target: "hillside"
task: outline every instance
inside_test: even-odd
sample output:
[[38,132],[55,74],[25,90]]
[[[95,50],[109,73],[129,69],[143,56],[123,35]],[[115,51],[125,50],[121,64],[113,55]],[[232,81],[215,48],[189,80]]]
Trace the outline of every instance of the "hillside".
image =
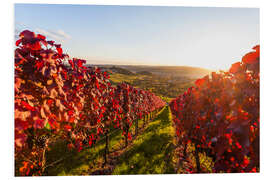
[[99,67],[104,71],[110,72],[110,80],[113,85],[123,82],[127,83],[135,87],[153,92],[162,98],[169,100],[176,97],[180,94],[186,91],[189,87],[193,86],[196,79],[204,76],[210,73],[210,70],[195,67],[179,66],[144,66],[122,65],[87,65],[90,66],[95,66]]
[[214,70],[205,69],[203,68],[184,66],[156,66],[136,65],[106,65],[92,64],[88,66],[96,66],[101,67],[105,69],[111,69],[115,67],[125,69],[130,71],[134,73],[142,72],[142,71],[151,73],[157,75],[169,75],[175,77],[187,77],[196,79],[208,74]]

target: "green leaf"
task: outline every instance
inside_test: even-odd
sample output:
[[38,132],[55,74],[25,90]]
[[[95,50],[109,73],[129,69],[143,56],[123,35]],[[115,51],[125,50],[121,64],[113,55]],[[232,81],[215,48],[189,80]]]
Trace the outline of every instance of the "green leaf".
[[50,124],[47,122],[47,124],[45,126],[46,129],[50,130],[51,128]]

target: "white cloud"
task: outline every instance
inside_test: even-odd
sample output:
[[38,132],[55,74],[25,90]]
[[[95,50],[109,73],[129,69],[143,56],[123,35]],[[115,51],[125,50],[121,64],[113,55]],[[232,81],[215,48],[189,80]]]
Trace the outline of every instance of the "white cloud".
[[19,29],[15,28],[15,33],[14,31],[15,35],[14,33],[15,36],[14,37],[16,41],[19,37],[19,33],[21,32]]
[[59,30],[57,31],[58,35],[62,35],[61,36],[67,39],[71,39],[71,36],[63,31],[64,30]]
[[45,35],[48,40],[52,40],[57,41],[62,43],[67,40],[72,38],[71,37],[68,33],[67,33],[60,29],[58,30],[45,30],[45,29],[29,27],[29,26],[21,22],[17,21],[15,23],[15,39],[18,39],[19,37],[19,33],[27,29],[31,31],[34,31],[35,33]]
[[62,30],[52,31],[54,30],[45,30],[43,29],[37,28],[36,27],[35,32],[43,35],[47,37],[47,39],[57,41],[64,42],[66,40],[71,39],[71,36]]
[[15,40],[19,39],[19,35],[21,31],[22,32],[24,30],[29,29],[30,31],[31,28],[23,23],[18,21],[15,21],[15,30],[14,31],[15,35],[14,33]]

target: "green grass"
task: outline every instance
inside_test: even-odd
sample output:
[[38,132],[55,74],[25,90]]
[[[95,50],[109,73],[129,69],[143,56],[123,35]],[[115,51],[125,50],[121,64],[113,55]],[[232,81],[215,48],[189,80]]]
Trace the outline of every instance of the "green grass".
[[123,154],[120,158],[118,163],[114,170],[113,174],[171,174],[175,173],[172,163],[172,152],[174,149],[173,141],[174,131],[171,124],[171,114],[167,105],[162,111],[148,126],[143,133],[136,138],[133,143],[132,147]]
[[[100,168],[103,162],[103,157],[105,145],[105,137],[96,143],[94,147],[82,150],[80,153],[75,150],[68,150],[66,142],[60,141],[53,145],[51,149],[47,154],[47,165],[63,158],[63,160],[53,166],[47,167],[45,175],[57,176],[58,175],[64,176],[71,175],[83,175],[90,174],[94,171]],[[114,130],[109,136],[109,151],[111,152],[115,150],[120,149],[124,144],[124,138],[120,129],[118,130]],[[143,126],[143,121],[142,119],[138,121],[138,125],[139,129]],[[134,134],[135,132],[135,124],[132,124],[130,131]]]
[[[175,153],[174,137],[175,133],[172,124],[172,119],[170,110],[168,106],[167,106],[162,109],[154,120],[149,122],[143,131],[142,131],[143,121],[139,119],[139,128],[142,132],[133,141],[127,149],[123,150],[119,157],[113,170],[112,174],[116,175],[133,174],[167,174],[186,173],[182,167],[178,168],[178,170],[174,168],[178,158]],[[103,158],[105,143],[105,139],[102,139],[92,148],[85,149],[80,152],[73,150],[68,150],[65,142],[61,141],[55,144],[49,152],[47,152],[47,165],[62,158],[63,160],[47,168],[44,175],[56,176],[83,175],[89,175],[96,171],[102,170]],[[124,143],[124,140],[120,130],[110,133],[109,150],[112,152],[123,147]],[[199,153],[202,171],[210,173],[212,168],[212,160],[204,154]],[[196,167],[194,155],[193,157],[194,146],[189,146],[187,150],[189,158],[194,167]],[[131,128],[132,135],[136,132],[134,123]]]
[[132,83],[133,80],[139,77],[135,75],[127,75],[118,73],[114,73],[110,75],[110,79],[113,83],[118,84],[122,82],[125,82]]
[[164,101],[168,103],[170,103],[171,100],[175,98],[166,97],[161,95],[158,96]]
[[[83,150],[80,152],[75,151],[77,150],[68,150],[66,147],[66,143],[64,142],[59,142],[53,146],[53,147],[47,154],[47,163],[49,164],[59,159],[64,158],[64,160],[55,165],[51,167],[48,167],[46,171],[46,175],[51,175],[55,176],[60,175],[82,175],[91,173],[93,170],[98,168],[103,162],[103,158],[105,143],[105,139],[103,139],[97,143],[94,147]],[[109,145],[109,149],[112,150],[117,147],[122,140],[121,130],[111,133]]]
[[[172,153],[174,149],[173,141],[174,131],[172,126],[171,115],[168,105],[167,107],[163,108],[154,120],[150,122],[142,133],[134,140],[129,148],[123,152],[119,159],[115,168],[112,174],[170,174],[175,173],[172,163]],[[88,175],[96,170],[100,170],[103,162],[103,156],[105,144],[105,139],[101,139],[93,148],[89,148],[78,152],[75,150],[67,150],[65,142],[57,142],[47,154],[47,165],[62,158],[62,161],[47,168],[45,175],[55,176],[59,175],[63,176],[74,175]],[[111,152],[123,146],[124,142],[123,137],[120,130],[110,134],[109,150]],[[139,128],[143,126],[143,121],[139,119]],[[131,131],[134,133],[135,126],[131,126]]]

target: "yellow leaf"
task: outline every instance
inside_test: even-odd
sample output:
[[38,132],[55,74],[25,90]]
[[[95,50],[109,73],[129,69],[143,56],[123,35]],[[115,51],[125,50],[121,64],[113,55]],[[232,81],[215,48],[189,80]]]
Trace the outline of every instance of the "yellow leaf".
[[51,85],[53,82],[53,80],[48,80],[47,83],[47,85]]

